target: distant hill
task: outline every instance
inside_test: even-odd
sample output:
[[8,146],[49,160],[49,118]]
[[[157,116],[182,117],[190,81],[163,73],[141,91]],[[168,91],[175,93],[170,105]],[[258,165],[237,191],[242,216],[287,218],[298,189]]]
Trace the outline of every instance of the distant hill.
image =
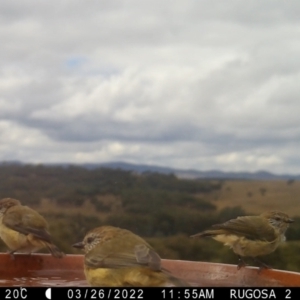
[[190,169],[185,170],[181,169],[174,169],[166,167],[155,166],[151,165],[145,165],[133,164],[121,162],[107,162],[109,163],[93,164],[83,164],[87,168],[96,168],[100,166],[109,168],[126,170],[133,171],[140,173],[147,172],[156,172],[166,174],[170,174],[172,173],[181,178],[198,179],[196,178],[223,179],[247,179],[266,180],[293,179],[297,180],[300,179],[300,175],[295,175],[283,174],[277,175],[266,171],[248,172],[225,172],[217,170],[201,171]]
[[[68,167],[73,165],[85,168],[91,170],[102,167],[113,169],[118,169],[136,172],[136,173],[153,172],[164,174],[175,174],[178,178],[195,179],[240,179],[263,180],[300,180],[300,175],[278,174],[274,174],[270,172],[265,171],[249,172],[225,172],[217,170],[202,171],[190,169],[185,170],[183,169],[177,169],[166,167],[151,165],[135,164],[123,162],[108,162],[106,163],[86,163],[82,164],[60,163],[53,164],[45,163],[43,165]],[[0,163],[0,165],[20,165],[27,164],[17,161],[6,161]]]

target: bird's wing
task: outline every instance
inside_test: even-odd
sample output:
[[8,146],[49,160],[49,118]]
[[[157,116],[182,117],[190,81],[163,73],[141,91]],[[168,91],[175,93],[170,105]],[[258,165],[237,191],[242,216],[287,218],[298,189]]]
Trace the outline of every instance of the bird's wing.
[[156,270],[160,270],[161,268],[161,259],[159,255],[151,248],[144,244],[139,244],[135,246],[134,250],[136,259],[139,263],[149,266],[151,269]]
[[240,236],[244,236],[248,238],[248,239],[257,240],[271,241],[275,240],[277,236],[275,231],[273,227],[269,223],[266,219],[259,216],[245,216],[243,217],[239,217],[235,219],[230,220],[222,224],[213,225],[213,229],[211,231],[217,230],[221,230],[225,234],[234,234]]
[[11,229],[19,232],[26,235],[31,234],[38,238],[39,238],[48,242],[51,242],[51,237],[47,230],[47,223],[43,217],[40,214],[26,206],[14,206],[7,210],[8,211],[4,214],[3,221],[4,225]]
[[130,249],[122,249],[122,245],[120,245],[120,249],[116,251],[107,251],[106,247],[97,246],[92,250],[85,256],[85,261],[86,265],[92,268],[123,268],[128,267],[147,266],[155,270],[160,270],[160,257],[155,251],[144,244],[139,244]]

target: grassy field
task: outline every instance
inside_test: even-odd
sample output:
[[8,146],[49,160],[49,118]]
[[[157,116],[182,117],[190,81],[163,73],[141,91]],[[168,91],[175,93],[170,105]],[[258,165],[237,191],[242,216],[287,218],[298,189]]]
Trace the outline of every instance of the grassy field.
[[271,210],[280,210],[292,216],[300,215],[300,182],[298,181],[293,182],[283,181],[263,181],[238,180],[234,181],[225,181],[221,190],[205,195],[198,195],[204,199],[211,201],[215,206],[216,204],[218,211],[226,207],[240,206],[245,212],[252,214],[259,214],[264,211]]
[[[240,206],[245,211],[250,214],[259,214],[262,212],[269,210],[279,210],[285,212],[291,216],[300,215],[300,181],[289,183],[286,181],[262,181],[240,180],[229,180],[224,182],[222,189],[208,193],[199,194],[198,197],[214,204],[219,211],[226,207]],[[96,215],[103,218],[107,213],[95,210],[93,206],[89,201],[85,201],[81,207],[72,206],[70,205],[67,209],[68,214]],[[57,213],[62,212],[62,208],[58,207],[56,203],[47,199],[43,199],[39,205],[34,207],[42,213],[47,212]],[[114,207],[113,211],[108,214],[120,211],[120,200],[118,196],[110,195],[99,196],[102,202],[111,203]]]

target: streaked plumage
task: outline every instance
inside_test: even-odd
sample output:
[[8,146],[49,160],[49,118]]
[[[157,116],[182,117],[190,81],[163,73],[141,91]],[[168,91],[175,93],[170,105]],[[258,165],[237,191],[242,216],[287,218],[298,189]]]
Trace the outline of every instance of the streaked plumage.
[[27,253],[35,252],[43,248],[47,248],[53,256],[60,258],[64,255],[53,243],[50,235],[48,231],[48,225],[45,219],[36,211],[26,206],[21,205],[20,201],[12,198],[7,198],[0,200],[0,237],[10,249],[10,253],[12,254],[16,252]]
[[111,287],[134,286],[138,287],[171,286],[189,286],[186,282],[175,277],[161,267],[161,260],[159,256],[149,244],[142,238],[128,230],[110,226],[102,226],[89,231],[84,238],[82,242],[72,245],[77,248],[83,248],[85,252],[84,269],[87,281],[93,286]]
[[[218,241],[223,243],[233,249],[233,251],[241,257],[250,257],[254,258],[272,253],[279,246],[281,242],[285,241],[285,233],[289,225],[293,221],[287,214],[277,211],[269,211],[271,212],[266,212],[258,216],[245,216],[230,220],[222,224],[213,225],[211,229],[202,232],[194,235],[191,237],[211,237]],[[241,258],[241,264],[238,265],[238,269],[244,264]]]

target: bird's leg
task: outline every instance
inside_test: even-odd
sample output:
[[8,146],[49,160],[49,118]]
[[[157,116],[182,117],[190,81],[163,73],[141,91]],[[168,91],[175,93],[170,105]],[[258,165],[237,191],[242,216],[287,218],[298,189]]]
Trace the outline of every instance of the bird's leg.
[[246,266],[247,265],[244,260],[240,255],[239,257],[239,261],[237,267],[238,270],[242,269],[241,268]]
[[[20,248],[13,250],[7,252],[10,254],[12,260],[16,259],[15,258],[15,254],[14,253],[18,251]],[[30,256],[32,252],[30,252],[29,254]]]
[[13,254],[17,251],[15,250],[11,250],[13,251],[7,251],[7,252],[10,256],[12,261],[13,260],[15,259],[15,255]]
[[258,273],[259,273],[264,269],[270,269],[271,267],[266,264],[255,257],[251,258],[257,263],[259,264],[259,268]]

